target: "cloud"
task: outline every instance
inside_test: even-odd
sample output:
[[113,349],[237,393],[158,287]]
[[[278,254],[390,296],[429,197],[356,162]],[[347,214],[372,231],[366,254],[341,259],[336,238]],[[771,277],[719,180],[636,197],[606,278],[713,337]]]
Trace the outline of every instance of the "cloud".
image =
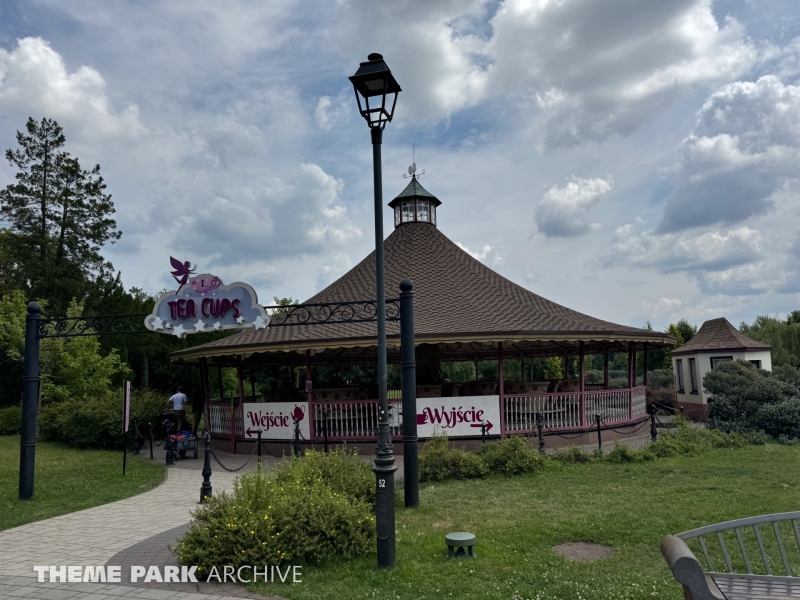
[[343,93],[334,98],[327,95],[320,97],[314,112],[314,116],[318,126],[324,131],[329,131],[338,123],[346,119],[351,116],[353,112],[352,102],[352,95]]
[[707,99],[698,113],[695,127],[681,145],[678,161],[664,171],[676,186],[666,201],[657,232],[672,232],[714,224],[731,225],[770,211],[775,205],[773,196],[789,181],[798,179],[797,165],[800,161],[800,87],[785,84],[775,76],[767,75],[754,82],[738,82],[725,85]]
[[83,65],[70,74],[61,55],[52,49],[49,43],[38,37],[28,37],[17,40],[17,47],[10,51],[0,48],[0,110],[7,114],[31,116],[37,120],[43,117],[53,118],[68,130],[71,140],[114,138],[135,139],[145,134],[146,130],[140,121],[138,107],[134,104],[129,104],[120,110],[115,110],[106,92],[106,83],[101,74],[93,68]]
[[627,224],[616,229],[613,235],[609,250],[600,258],[607,267],[611,265],[655,269],[662,273],[673,273],[683,271],[723,271],[737,266],[755,263],[763,259],[761,251],[761,232],[744,226],[724,233],[717,231],[707,232],[700,235],[680,234],[657,235],[650,231],[636,233],[632,224]]
[[644,312],[652,315],[669,314],[673,313],[682,306],[682,302],[678,299],[672,299],[664,297],[655,302],[642,301],[641,305]]
[[174,237],[174,245],[195,255],[211,257],[210,266],[240,263],[243,256],[251,260],[270,261],[277,258],[324,254],[359,239],[362,233],[359,227],[351,222],[347,211],[340,198],[344,186],[343,182],[326,173],[316,164],[302,164],[281,178],[273,177],[244,189],[234,183],[229,190],[219,189],[214,194],[179,209],[179,213],[166,214],[156,211],[150,217],[162,225],[166,219],[174,218],[180,233]]
[[498,250],[497,248],[491,245],[483,245],[480,251],[472,251],[466,246],[459,242],[456,242],[456,245],[474,258],[485,264],[491,263],[497,266],[502,265],[504,257]]
[[542,115],[545,147],[570,146],[636,130],[696,86],[718,85],[744,74],[765,54],[747,40],[743,26],[731,17],[719,24],[713,16],[711,0],[675,0],[668,2],[631,2],[627,0],[607,0],[603,2],[507,0],[497,3],[484,0],[392,1],[376,3],[365,0],[349,0],[341,2],[336,27],[338,42],[347,56],[363,59],[364,48],[380,47],[405,90],[399,118],[419,123],[447,119],[459,111],[496,98],[504,98],[498,109],[504,118],[530,120],[529,113]]
[[599,228],[599,224],[589,222],[586,214],[591,207],[602,197],[607,195],[613,187],[613,180],[610,176],[606,178],[584,179],[573,176],[569,182],[563,187],[551,186],[544,195],[534,214],[534,219],[540,232],[549,237],[572,237],[584,234]]

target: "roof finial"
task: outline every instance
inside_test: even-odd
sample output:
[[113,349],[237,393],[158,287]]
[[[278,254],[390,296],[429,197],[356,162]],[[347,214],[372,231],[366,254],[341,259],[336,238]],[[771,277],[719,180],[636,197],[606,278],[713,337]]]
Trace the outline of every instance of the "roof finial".
[[415,146],[412,142],[412,165],[408,169],[408,175],[404,174],[402,178],[412,177],[410,178],[414,179],[426,173],[424,169],[419,173],[416,172],[417,166],[416,168],[415,155]]

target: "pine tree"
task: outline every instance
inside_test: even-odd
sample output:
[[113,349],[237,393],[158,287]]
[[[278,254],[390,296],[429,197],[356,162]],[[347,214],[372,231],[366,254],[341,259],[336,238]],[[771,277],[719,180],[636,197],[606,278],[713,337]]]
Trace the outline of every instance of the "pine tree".
[[107,277],[113,268],[100,254],[101,247],[108,242],[114,243],[121,235],[111,217],[115,210],[98,165],[89,170],[82,169],[78,159],[63,150],[66,140],[62,129],[55,120],[43,118],[39,123],[30,117],[26,124],[26,133],[18,132],[16,137],[19,148],[7,150],[5,156],[11,166],[16,168],[15,182],[0,191],[0,217],[11,225],[0,241],[0,256],[3,261],[5,284],[24,290],[28,296],[47,300],[50,310],[62,314],[72,297],[82,300]]

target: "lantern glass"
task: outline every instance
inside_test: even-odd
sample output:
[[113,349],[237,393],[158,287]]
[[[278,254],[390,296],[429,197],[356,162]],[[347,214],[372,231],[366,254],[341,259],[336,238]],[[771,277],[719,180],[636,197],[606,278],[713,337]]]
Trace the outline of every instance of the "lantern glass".
[[424,199],[417,199],[417,221],[429,222],[429,201]]
[[402,222],[410,222],[415,220],[414,209],[414,203],[413,199],[407,199],[402,201]]

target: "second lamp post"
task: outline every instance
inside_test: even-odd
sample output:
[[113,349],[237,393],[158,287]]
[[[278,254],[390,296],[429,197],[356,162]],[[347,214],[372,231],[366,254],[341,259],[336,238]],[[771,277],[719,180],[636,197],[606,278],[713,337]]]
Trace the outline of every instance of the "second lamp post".
[[[365,119],[370,129],[373,148],[375,239],[376,253],[376,298],[379,408],[378,432],[373,470],[376,475],[376,518],[378,567],[387,568],[394,566],[395,554],[394,474],[397,469],[393,452],[392,439],[389,423],[386,334],[383,215],[381,153],[382,134],[385,126],[392,118],[400,87],[380,54],[374,53],[368,56],[368,61],[361,63],[356,73],[349,78],[354,87],[360,113]],[[388,99],[392,106],[387,106],[387,96],[394,96]]]

